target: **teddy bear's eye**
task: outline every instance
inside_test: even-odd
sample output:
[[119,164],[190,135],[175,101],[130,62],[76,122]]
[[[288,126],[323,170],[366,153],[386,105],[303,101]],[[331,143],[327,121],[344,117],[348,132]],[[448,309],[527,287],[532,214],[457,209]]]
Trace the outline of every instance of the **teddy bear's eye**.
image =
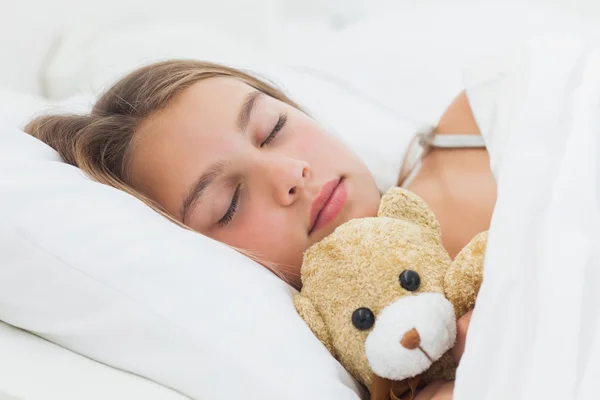
[[401,287],[409,291],[414,291],[418,289],[420,285],[420,277],[418,273],[412,270],[405,270],[400,274],[399,279]]
[[369,308],[362,307],[355,310],[352,315],[352,323],[357,329],[362,330],[368,330],[374,325],[375,321],[375,317],[373,313]]

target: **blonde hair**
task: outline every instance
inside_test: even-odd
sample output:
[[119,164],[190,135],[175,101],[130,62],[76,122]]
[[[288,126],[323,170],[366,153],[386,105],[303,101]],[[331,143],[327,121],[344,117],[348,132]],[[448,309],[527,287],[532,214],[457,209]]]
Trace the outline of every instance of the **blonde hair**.
[[[127,75],[119,81],[97,100],[90,113],[86,115],[47,115],[36,118],[25,127],[26,132],[49,145],[57,151],[64,161],[79,168],[93,180],[113,187],[135,196],[157,212],[180,226],[187,228],[156,202],[130,185],[129,163],[136,132],[141,123],[156,113],[166,108],[177,95],[196,82],[213,77],[229,77],[237,79],[251,86],[269,96],[299,109],[300,107],[276,87],[240,70],[212,63],[190,60],[171,60],[145,66]],[[254,255],[239,249],[235,249],[261,263],[266,264]],[[281,277],[280,272],[272,265],[265,265]]]

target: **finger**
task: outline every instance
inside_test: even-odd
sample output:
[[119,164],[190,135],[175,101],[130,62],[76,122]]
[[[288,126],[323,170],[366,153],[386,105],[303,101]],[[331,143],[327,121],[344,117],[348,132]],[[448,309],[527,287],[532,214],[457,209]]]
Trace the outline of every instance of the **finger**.
[[456,362],[459,363],[464,351],[467,333],[471,318],[472,310],[467,313],[457,320],[457,340],[455,345],[453,349],[452,348],[452,353]]
[[435,394],[432,399],[433,400],[452,400],[453,398],[454,382],[449,382],[445,384],[435,393]]

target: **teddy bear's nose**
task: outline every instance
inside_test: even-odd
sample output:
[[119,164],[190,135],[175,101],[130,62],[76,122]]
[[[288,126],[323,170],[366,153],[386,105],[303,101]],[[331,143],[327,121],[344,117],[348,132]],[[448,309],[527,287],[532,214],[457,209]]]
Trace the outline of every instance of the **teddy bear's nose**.
[[400,342],[401,345],[405,348],[411,350],[416,349],[420,344],[420,336],[418,332],[418,331],[414,328],[404,334]]

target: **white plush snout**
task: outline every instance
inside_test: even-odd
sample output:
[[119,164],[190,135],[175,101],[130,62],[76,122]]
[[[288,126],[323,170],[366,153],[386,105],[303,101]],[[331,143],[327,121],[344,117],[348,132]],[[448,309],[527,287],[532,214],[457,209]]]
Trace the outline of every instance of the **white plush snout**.
[[439,293],[423,293],[418,295],[402,297],[383,309],[377,317],[374,327],[367,339],[365,345],[366,354],[370,365],[374,373],[382,377],[394,380],[400,380],[418,375],[427,369],[447,351],[453,347],[456,339],[456,318],[452,304]]

